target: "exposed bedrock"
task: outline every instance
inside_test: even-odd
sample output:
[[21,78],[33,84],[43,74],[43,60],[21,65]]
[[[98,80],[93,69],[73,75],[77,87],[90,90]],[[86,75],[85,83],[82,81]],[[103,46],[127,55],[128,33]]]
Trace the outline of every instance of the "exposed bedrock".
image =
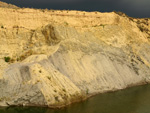
[[[38,10],[30,9],[0,9],[1,10],[7,10],[7,14],[12,10],[17,11],[12,13],[16,14],[17,13],[22,20],[22,24],[15,26],[12,24],[15,19],[13,17],[8,28],[6,21],[4,22],[6,26],[0,28],[0,59],[0,106],[11,106],[15,105],[32,106],[46,106],[54,108],[56,107],[60,107],[79,101],[83,100],[92,95],[109,91],[113,91],[141,84],[145,84],[150,82],[150,45],[147,32],[141,31],[138,27],[136,22],[125,17],[120,16],[114,13],[98,13],[97,16],[93,16],[93,13],[85,13],[87,17],[78,16],[78,14],[75,15],[73,11],[66,15],[66,17],[55,13],[50,17],[45,16],[52,12],[46,12],[44,17],[48,21],[43,20],[37,20],[41,22],[39,25],[34,24],[24,24],[24,20],[20,14],[22,12],[25,18],[30,20],[32,19],[27,17],[25,12],[35,12],[34,15],[39,12],[43,13]],[[149,29],[149,23],[146,27]],[[0,19],[0,23],[4,21]],[[16,20],[17,24],[20,20]],[[55,22],[52,20],[56,19]],[[41,24],[43,22],[43,27]],[[49,24],[46,22],[49,21]]]

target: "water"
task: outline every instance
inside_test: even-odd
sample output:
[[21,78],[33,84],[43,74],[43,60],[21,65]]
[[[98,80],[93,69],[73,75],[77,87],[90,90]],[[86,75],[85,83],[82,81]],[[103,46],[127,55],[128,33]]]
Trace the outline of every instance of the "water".
[[115,92],[100,94],[96,96],[94,96],[83,102],[73,104],[64,108],[60,109],[54,109],[35,107],[16,107],[0,108],[0,113],[150,113],[150,85],[143,85],[145,86],[140,86],[127,89]]

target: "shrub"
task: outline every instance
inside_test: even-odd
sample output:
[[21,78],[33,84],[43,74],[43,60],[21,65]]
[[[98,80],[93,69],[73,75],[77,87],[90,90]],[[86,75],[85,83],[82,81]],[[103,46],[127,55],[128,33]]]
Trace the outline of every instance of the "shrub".
[[10,62],[11,58],[9,57],[4,57],[5,62]]
[[2,28],[4,28],[3,24],[1,27]]
[[86,92],[86,94],[89,94],[89,91],[87,87]]
[[66,22],[64,22],[65,25],[70,25]]
[[95,11],[95,15],[96,14],[99,12]]
[[139,27],[140,31],[143,32],[144,31],[143,27]]
[[100,27],[101,25],[104,29],[105,25],[104,24],[100,24]]
[[42,73],[41,69],[40,71],[39,69],[39,73]]
[[51,80],[51,77],[47,76],[48,79]]

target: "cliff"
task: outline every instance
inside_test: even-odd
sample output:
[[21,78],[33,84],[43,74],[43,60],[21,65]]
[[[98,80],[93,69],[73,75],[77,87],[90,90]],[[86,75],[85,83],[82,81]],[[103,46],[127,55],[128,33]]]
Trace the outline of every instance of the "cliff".
[[148,83],[150,82],[150,27],[150,19],[138,19],[120,15],[114,12],[109,13],[89,12],[58,10],[46,10],[23,8],[11,9],[13,8],[0,8],[0,83],[0,106],[22,105],[25,106],[40,106],[59,107],[67,105],[73,102],[82,100],[94,94],[123,89],[131,86]]
[[20,8],[16,6],[11,4],[6,4],[8,3],[2,2],[0,0],[0,7],[5,8],[15,8],[13,9]]

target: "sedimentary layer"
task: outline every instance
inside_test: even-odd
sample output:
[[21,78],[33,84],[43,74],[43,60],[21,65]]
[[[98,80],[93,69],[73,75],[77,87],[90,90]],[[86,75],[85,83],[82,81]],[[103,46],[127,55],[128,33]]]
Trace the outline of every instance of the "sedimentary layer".
[[59,107],[67,105],[73,102],[79,101],[97,93],[101,93],[109,91],[113,91],[126,88],[130,86],[141,84],[150,83],[150,44],[149,40],[150,36],[150,19],[138,19],[120,15],[114,12],[109,13],[91,12],[72,11],[62,10],[46,10],[23,8],[11,9],[13,8],[0,8],[0,106],[22,105],[25,106],[40,106]]

